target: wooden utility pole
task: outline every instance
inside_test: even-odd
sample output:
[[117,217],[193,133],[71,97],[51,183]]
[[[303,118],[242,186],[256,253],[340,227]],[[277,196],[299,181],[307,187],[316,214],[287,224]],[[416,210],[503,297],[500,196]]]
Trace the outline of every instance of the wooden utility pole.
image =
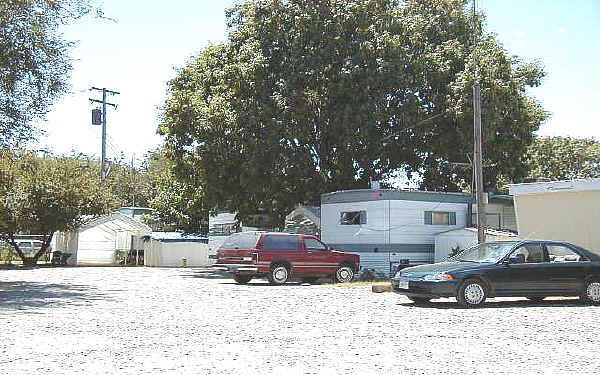
[[485,230],[487,223],[486,212],[484,202],[482,157],[481,117],[481,92],[479,82],[479,63],[477,55],[477,47],[479,31],[477,26],[476,7],[476,0],[473,0],[474,54],[475,82],[473,86],[474,129],[474,158],[473,162],[475,185],[477,209],[478,243],[485,243]]
[[485,229],[487,225],[486,211],[484,202],[483,179],[482,156],[481,123],[480,89],[480,85],[477,81],[473,87],[474,122],[474,163],[473,163],[475,183],[477,210],[478,240],[479,244],[485,242]]
[[109,90],[105,88],[100,89],[100,88],[93,87],[89,90],[102,91],[102,101],[90,98],[89,101],[96,103],[101,103],[103,107],[102,108],[102,145],[101,152],[102,150],[101,161],[101,174],[100,172],[101,181],[104,181],[106,177],[106,111],[106,106],[109,105],[116,109],[118,105],[111,103],[107,103],[106,98],[108,94],[113,95],[117,95],[121,93]]

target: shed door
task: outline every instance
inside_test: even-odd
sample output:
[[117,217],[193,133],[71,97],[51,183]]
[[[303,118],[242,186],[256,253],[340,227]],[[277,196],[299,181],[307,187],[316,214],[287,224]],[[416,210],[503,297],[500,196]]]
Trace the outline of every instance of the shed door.
[[118,250],[127,251],[131,249],[132,241],[132,235],[128,232],[117,232],[116,241],[116,250]]

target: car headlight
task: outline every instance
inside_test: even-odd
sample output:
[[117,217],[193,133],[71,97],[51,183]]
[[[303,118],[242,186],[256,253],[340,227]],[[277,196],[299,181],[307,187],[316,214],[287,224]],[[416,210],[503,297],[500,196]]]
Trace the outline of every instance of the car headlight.
[[423,277],[424,280],[429,281],[438,281],[449,280],[453,280],[454,278],[452,275],[443,273],[436,273],[434,274],[428,274]]

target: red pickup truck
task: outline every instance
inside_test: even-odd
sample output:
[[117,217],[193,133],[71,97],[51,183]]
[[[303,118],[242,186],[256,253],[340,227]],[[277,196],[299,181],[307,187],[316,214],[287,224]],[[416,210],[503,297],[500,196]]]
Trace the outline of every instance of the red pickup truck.
[[279,285],[284,283],[292,277],[299,278],[306,282],[314,282],[321,277],[333,276],[334,281],[342,283],[351,281],[361,265],[359,255],[336,251],[313,236],[297,234],[252,232],[243,232],[234,234],[228,237],[217,252],[217,261],[214,268],[234,273],[234,280],[239,284],[245,284],[256,277],[266,277],[271,284]]

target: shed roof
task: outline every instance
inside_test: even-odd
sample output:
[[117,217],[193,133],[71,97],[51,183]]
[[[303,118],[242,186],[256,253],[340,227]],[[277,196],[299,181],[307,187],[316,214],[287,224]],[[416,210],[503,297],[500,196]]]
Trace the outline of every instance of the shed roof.
[[151,239],[154,240],[164,242],[199,242],[208,243],[208,237],[204,235],[191,233],[173,232],[151,232]]
[[102,224],[106,224],[111,230],[118,231],[125,231],[130,230],[147,233],[151,233],[151,228],[147,225],[119,212],[115,212],[95,218],[89,221],[80,227],[78,231],[82,231]]
[[600,178],[589,179],[567,180],[544,182],[540,182],[516,184],[509,185],[510,194],[513,195],[536,194],[543,193],[566,192],[600,190]]

